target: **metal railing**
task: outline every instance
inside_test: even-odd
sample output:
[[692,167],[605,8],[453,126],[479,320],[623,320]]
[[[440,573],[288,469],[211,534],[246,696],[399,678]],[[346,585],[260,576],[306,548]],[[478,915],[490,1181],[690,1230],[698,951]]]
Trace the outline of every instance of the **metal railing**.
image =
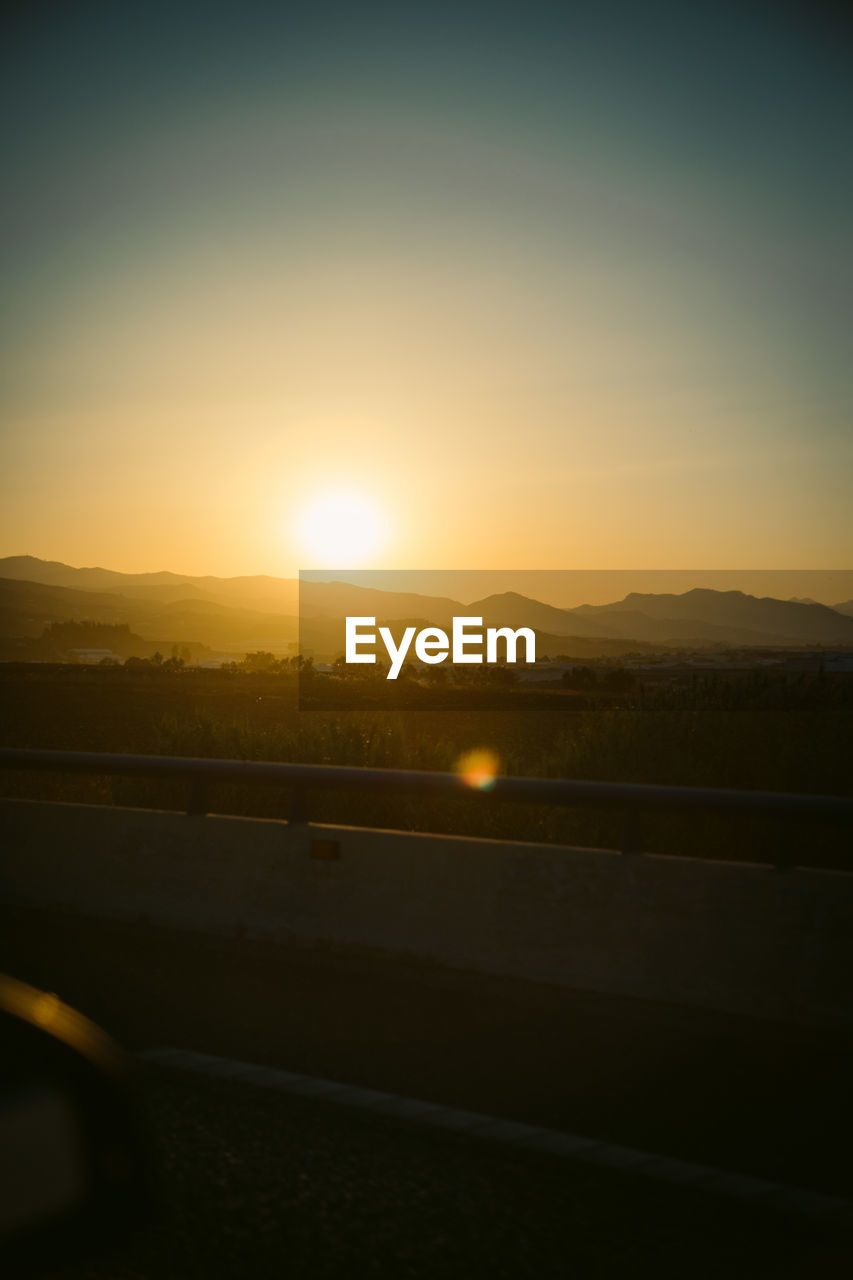
[[[481,802],[518,802],[563,807],[590,807],[620,810],[623,815],[622,853],[636,855],[643,852],[641,815],[653,811],[700,811],[767,817],[780,821],[824,821],[853,828],[853,798],[688,787],[497,776],[485,790],[472,787],[459,774],[361,767],[6,748],[0,748],[0,768],[4,769],[185,780],[188,786],[187,815],[205,815],[209,810],[210,788],[219,783],[231,783],[282,787],[291,791],[290,822],[308,822],[308,794],[318,790],[380,790],[425,796],[467,796]],[[775,863],[781,868],[791,865],[791,858],[783,853]]]

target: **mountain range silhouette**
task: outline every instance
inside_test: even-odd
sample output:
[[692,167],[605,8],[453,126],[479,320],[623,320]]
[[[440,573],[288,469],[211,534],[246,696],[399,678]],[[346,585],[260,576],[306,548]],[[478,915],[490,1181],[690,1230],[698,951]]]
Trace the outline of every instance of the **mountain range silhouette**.
[[230,649],[292,647],[300,641],[318,651],[339,648],[344,616],[372,616],[381,623],[406,619],[447,628],[453,616],[480,616],[485,626],[533,627],[540,636],[539,651],[569,651],[568,642],[600,642],[603,652],[613,652],[632,641],[639,646],[853,646],[853,603],[845,601],[834,607],[808,600],[786,600],[697,587],[680,594],[631,592],[618,602],[562,608],[509,590],[469,602],[405,591],[385,591],[348,582],[301,581],[263,575],[227,578],[166,573],[126,574],[102,568],[76,568],[59,562],[21,556],[0,559],[0,634],[4,637],[38,637],[49,623],[72,619],[126,624],[141,637]]

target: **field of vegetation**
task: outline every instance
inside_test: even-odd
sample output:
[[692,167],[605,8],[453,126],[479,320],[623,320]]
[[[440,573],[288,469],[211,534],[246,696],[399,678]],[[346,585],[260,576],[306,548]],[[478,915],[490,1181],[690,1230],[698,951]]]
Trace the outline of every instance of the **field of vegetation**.
[[[810,673],[792,677],[764,670],[614,691],[594,682],[592,690],[466,689],[400,689],[409,705],[346,708],[344,691],[336,690],[333,710],[299,700],[299,677],[294,671],[198,670],[175,663],[110,667],[1,665],[2,745],[250,760],[287,761],[453,771],[464,753],[479,747],[495,753],[503,774],[843,795],[853,794],[849,752],[853,734],[853,681]],[[316,793],[310,797],[310,820],[615,847],[621,842],[621,815],[611,812],[496,803],[486,793],[435,802],[386,794]],[[658,852],[845,866],[845,832],[836,828],[696,815],[661,814],[644,821],[644,847]],[[185,785],[132,779],[5,772],[2,783],[6,795],[182,809],[187,801]],[[210,797],[212,811],[286,818],[292,798],[286,791],[221,786]]]

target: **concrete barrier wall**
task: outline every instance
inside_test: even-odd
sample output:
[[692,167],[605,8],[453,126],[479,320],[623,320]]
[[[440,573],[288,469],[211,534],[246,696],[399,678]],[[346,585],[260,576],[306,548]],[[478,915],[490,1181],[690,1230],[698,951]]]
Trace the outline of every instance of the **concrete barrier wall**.
[[0,900],[214,932],[360,946],[429,958],[446,965],[540,980],[587,990],[663,1000],[816,1024],[853,1023],[853,875],[800,869],[780,873],[765,867],[650,855],[628,857],[609,851],[224,817],[24,801],[1,801],[0,823],[3,850]]

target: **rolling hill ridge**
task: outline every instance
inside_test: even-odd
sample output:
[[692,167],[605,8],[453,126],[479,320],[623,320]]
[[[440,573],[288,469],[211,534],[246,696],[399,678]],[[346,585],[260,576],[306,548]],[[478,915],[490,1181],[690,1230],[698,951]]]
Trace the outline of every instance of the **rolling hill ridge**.
[[416,618],[447,630],[453,616],[482,616],[484,627],[533,627],[548,645],[548,652],[570,651],[572,639],[587,646],[598,640],[609,654],[622,645],[677,647],[853,646],[853,617],[848,613],[811,601],[778,599],[698,587],[680,594],[632,592],[617,602],[564,609],[510,590],[467,603],[449,598],[377,589],[345,582],[303,582],[260,575],[230,579],[183,576],[166,572],[130,575],[104,569],[82,569],[28,557],[0,559],[0,636],[35,639],[52,621],[81,620],[127,625],[147,642],[193,643],[236,654],[261,648],[291,653],[297,644],[322,656],[343,651],[343,621],[346,616],[368,616],[387,621]]

